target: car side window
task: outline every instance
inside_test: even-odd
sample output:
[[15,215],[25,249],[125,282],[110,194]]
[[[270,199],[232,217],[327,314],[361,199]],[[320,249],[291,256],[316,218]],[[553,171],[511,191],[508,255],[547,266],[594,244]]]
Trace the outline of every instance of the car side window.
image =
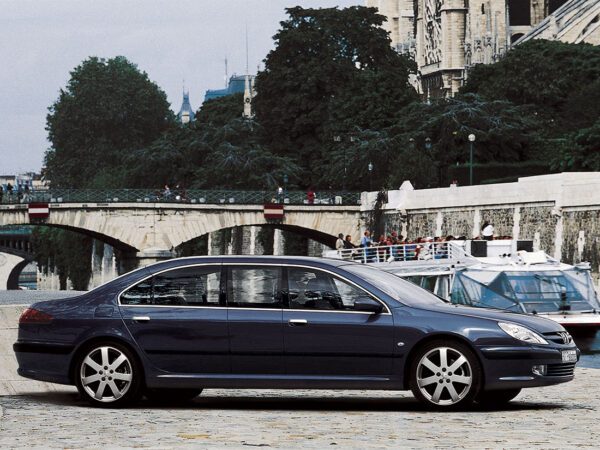
[[280,288],[281,278],[281,268],[268,266],[263,267],[255,266],[247,267],[231,267],[229,272],[228,281],[228,306],[235,307],[262,308],[282,308],[282,297]]
[[122,293],[120,297],[120,301],[122,305],[145,305],[152,304],[152,278],[149,278],[136,284],[128,289]]
[[362,297],[369,296],[365,292],[350,284],[327,273],[317,270],[301,268],[294,268],[290,267],[288,270],[288,293],[290,308],[295,309],[333,310],[348,311],[354,310],[354,304],[357,299]]
[[125,305],[194,306],[219,306],[220,292],[220,276],[221,270],[220,266],[209,266],[205,267],[188,267],[169,271],[156,275],[150,279],[141,282],[124,292],[121,296],[121,303]]

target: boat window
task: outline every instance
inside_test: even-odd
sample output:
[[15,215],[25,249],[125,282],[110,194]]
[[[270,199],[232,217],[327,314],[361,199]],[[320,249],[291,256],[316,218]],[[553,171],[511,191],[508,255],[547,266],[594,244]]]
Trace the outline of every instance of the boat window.
[[516,311],[520,310],[518,304],[512,297],[510,290],[510,286],[500,280],[496,281],[498,277],[499,273],[495,273],[496,276],[492,278],[492,283],[486,284],[480,281],[481,277],[471,277],[471,272],[458,272],[453,283],[451,298],[452,303],[461,304],[472,306],[502,309]]
[[452,290],[452,302],[470,305],[528,312],[533,313],[542,313],[566,311],[587,311],[597,308],[597,298],[592,286],[585,275],[578,275],[575,270],[567,272],[555,270],[551,271],[498,271],[467,269],[456,274]]

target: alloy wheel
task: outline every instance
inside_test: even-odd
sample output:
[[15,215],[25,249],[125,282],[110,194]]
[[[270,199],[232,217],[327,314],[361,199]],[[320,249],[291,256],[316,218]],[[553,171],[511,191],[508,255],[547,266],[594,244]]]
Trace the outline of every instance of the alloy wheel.
[[418,388],[425,399],[436,405],[443,406],[450,406],[458,403],[469,394],[473,381],[473,371],[466,356],[456,349],[448,347],[436,347],[427,352],[419,361],[416,372],[416,379]]
[[123,397],[127,393],[131,386],[133,379],[133,366],[128,356],[122,351],[112,346],[99,346],[91,350],[83,359],[81,363],[79,373],[81,386],[87,395],[94,400],[99,402],[108,403],[115,402]]

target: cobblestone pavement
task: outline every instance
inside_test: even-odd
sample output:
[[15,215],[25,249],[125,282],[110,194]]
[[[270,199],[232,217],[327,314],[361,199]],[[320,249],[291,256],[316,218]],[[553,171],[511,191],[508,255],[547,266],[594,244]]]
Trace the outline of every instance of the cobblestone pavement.
[[598,388],[600,371],[596,369],[577,369],[576,380],[567,384],[545,388],[525,390],[515,401],[501,410],[440,413],[426,411],[407,393],[375,391],[280,391],[208,390],[195,400],[184,406],[163,407],[144,402],[133,408],[122,410],[108,410],[89,407],[79,399],[75,391],[68,388],[59,392],[0,397],[0,448],[113,448],[117,447],[156,448],[188,447],[193,448],[236,448],[259,447],[282,448],[411,448],[415,447],[514,448],[596,448],[600,438],[600,394]]

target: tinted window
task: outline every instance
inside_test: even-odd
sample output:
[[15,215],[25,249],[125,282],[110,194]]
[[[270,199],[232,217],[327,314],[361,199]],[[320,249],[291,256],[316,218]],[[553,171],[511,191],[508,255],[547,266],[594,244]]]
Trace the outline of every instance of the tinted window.
[[153,278],[153,304],[158,305],[206,306],[219,306],[220,280],[220,266],[211,266],[209,267],[194,267],[178,269],[162,273]]
[[282,297],[280,288],[281,276],[281,268],[277,267],[267,267],[234,267],[230,268],[228,283],[229,285],[228,305],[235,307],[268,308],[282,308]]
[[139,305],[152,304],[152,279],[150,278],[140,282],[121,294],[120,300],[122,305]]
[[354,310],[354,304],[356,300],[361,297],[368,297],[368,294],[352,285],[333,276],[327,273],[317,270],[301,268],[288,268],[288,291],[290,308],[295,309],[340,310]]
[[220,266],[208,266],[206,267],[193,267],[177,269],[162,273],[136,284],[121,295],[121,303],[125,305],[164,305],[187,306],[218,306],[220,289]]

